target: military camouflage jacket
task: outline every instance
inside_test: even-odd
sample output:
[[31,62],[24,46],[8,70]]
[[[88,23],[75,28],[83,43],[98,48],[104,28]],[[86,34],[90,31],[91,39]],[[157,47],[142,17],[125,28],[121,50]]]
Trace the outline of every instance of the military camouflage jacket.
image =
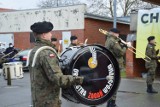
[[121,47],[120,42],[119,44],[119,39],[109,34],[107,35],[107,39],[105,43],[105,47],[112,52],[115,57],[117,60],[118,61],[120,70],[124,69],[124,61],[123,56],[125,55],[126,49],[125,47]]
[[34,67],[31,67],[33,58],[35,53],[37,49],[43,46],[50,46],[51,44],[50,42],[45,40],[39,39],[37,39],[36,44],[32,51],[29,59],[30,61],[29,67],[31,83],[31,87],[33,104],[34,107],[60,107],[59,95],[60,93],[60,87],[64,87],[62,88],[68,87],[74,84],[81,84],[83,80],[83,78],[81,77],[74,77],[71,75],[63,75],[59,66],[58,61],[56,54],[49,50],[44,50],[39,53],[37,57],[36,63]]
[[[157,67],[157,61],[158,59],[155,47],[156,46],[152,44],[148,44],[146,48],[146,50],[145,55],[151,58],[151,62],[150,60],[147,61],[150,61],[145,63],[146,68],[153,67]],[[146,59],[148,59],[147,57]]]
[[78,45],[71,43],[69,46],[69,47],[76,46]]

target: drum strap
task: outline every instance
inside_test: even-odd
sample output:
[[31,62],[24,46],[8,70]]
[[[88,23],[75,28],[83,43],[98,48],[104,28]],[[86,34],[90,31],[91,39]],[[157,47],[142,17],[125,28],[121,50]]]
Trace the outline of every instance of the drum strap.
[[56,50],[49,46],[42,46],[44,47],[40,47],[35,53],[33,58],[32,67],[36,66],[35,65],[38,54],[43,50],[48,50],[46,49],[50,50],[55,53],[59,61],[59,59],[60,59],[56,51]]

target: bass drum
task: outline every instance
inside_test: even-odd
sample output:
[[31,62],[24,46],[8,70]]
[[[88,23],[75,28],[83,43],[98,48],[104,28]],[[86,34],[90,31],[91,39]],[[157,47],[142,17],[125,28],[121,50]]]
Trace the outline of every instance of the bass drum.
[[82,76],[88,80],[90,84],[88,85],[83,85],[85,84],[79,85],[75,85],[65,89],[62,89],[62,95],[65,99],[78,103],[82,103],[86,105],[99,105],[109,100],[114,94],[117,90],[119,86],[120,80],[120,75],[119,66],[117,61],[111,52],[104,47],[99,45],[87,45],[89,46],[76,47],[72,47],[65,50],[60,56],[61,60],[60,64],[63,74],[68,75],[78,76]]

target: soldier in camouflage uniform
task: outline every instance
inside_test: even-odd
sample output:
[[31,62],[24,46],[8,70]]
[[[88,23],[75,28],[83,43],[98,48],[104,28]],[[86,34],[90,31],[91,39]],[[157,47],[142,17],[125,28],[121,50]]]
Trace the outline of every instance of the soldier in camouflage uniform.
[[[105,43],[105,47],[112,52],[114,56],[117,60],[119,64],[120,71],[124,71],[124,61],[123,57],[125,54],[127,46],[126,47],[123,43],[123,47],[122,45],[121,40],[118,38],[116,38],[120,36],[119,35],[120,31],[118,29],[114,28],[113,27],[107,35],[107,39]],[[107,107],[116,107],[116,103],[115,105],[116,99],[116,92],[113,97],[108,101]]]
[[58,52],[58,50],[56,46],[57,44],[57,38],[53,37],[52,36],[51,41],[53,45],[52,47]]
[[52,36],[51,41],[54,47],[56,47],[57,43],[57,38],[53,37]]
[[71,45],[70,43],[69,47],[76,46],[78,45],[78,38],[76,36],[72,36],[70,37]]
[[31,26],[31,30],[32,30],[34,34],[36,39],[36,43],[30,55],[30,62],[29,67],[31,83],[31,89],[32,95],[33,107],[60,107],[61,105],[60,98],[59,100],[60,91],[60,87],[64,87],[63,88],[71,86],[71,85],[82,84],[83,80],[83,77],[74,77],[71,75],[63,75],[61,70],[59,66],[57,55],[52,51],[47,49],[42,51],[37,55],[37,59],[34,67],[31,66],[33,61],[34,55],[37,50],[38,49],[43,46],[51,46],[52,43],[50,42],[52,34],[51,33],[51,29],[52,31],[53,27],[52,23],[44,21],[45,22],[39,22],[35,23]]
[[145,68],[148,70],[146,82],[147,84],[147,92],[150,93],[158,93],[158,92],[154,90],[152,86],[155,78],[155,73],[157,66],[157,60],[160,59],[159,55],[158,57],[155,49],[156,44],[155,39],[155,37],[153,36],[151,36],[147,38],[148,40],[148,44],[146,48],[146,54],[145,52],[146,56],[147,56],[151,58],[152,59],[147,61],[149,62],[145,62]]

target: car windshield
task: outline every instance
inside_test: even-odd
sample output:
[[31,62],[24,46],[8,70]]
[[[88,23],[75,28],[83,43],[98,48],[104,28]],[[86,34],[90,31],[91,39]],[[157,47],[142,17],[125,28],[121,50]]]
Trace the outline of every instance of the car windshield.
[[30,50],[25,50],[20,52],[16,55],[21,56],[27,56],[27,55]]

